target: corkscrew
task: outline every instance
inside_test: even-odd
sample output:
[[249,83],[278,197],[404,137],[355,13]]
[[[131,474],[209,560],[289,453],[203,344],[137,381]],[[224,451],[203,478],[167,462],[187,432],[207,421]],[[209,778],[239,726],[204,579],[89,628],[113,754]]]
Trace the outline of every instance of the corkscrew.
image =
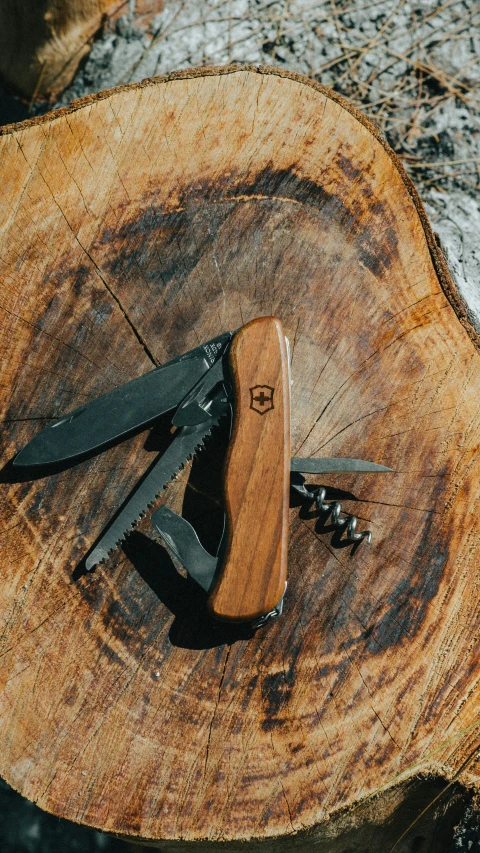
[[369,545],[371,543],[372,535],[370,531],[356,532],[357,522],[357,517],[353,515],[344,513],[344,517],[340,517],[342,510],[340,501],[325,502],[326,490],[323,486],[314,490],[307,489],[305,485],[305,479],[302,475],[292,473],[291,478],[291,485],[302,497],[306,498],[310,501],[314,501],[319,511],[331,514],[331,523],[338,529],[342,529],[346,527],[347,533],[347,539],[352,542],[358,542],[364,538]]
[[372,536],[371,531],[356,532],[357,520],[356,516],[346,513],[344,518],[339,518],[342,511],[341,505],[339,501],[325,503],[326,489],[322,487],[313,493],[317,508],[321,511],[326,513],[331,512],[331,521],[336,528],[342,528],[347,527],[347,539],[353,542],[364,539],[370,545]]

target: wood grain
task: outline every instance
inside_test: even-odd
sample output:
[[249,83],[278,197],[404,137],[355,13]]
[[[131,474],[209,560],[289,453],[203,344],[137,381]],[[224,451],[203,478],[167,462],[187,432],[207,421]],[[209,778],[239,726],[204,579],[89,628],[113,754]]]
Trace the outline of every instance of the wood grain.
[[290,477],[290,375],[286,342],[282,324],[277,318],[263,317],[246,324],[235,336],[230,353],[230,363],[234,393],[234,416],[232,437],[229,447],[224,478],[225,484],[225,506],[227,518],[227,545],[222,572],[209,598],[209,608],[215,617],[229,621],[252,621],[272,611],[279,603],[285,591],[287,566]]
[[[3,183],[0,213],[0,325],[2,434],[0,652],[0,772],[9,783],[49,812],[131,837],[156,841],[163,850],[244,849],[245,840],[269,850],[346,850],[420,850],[423,837],[438,852],[443,840],[432,841],[437,812],[453,827],[456,791],[479,790],[479,714],[480,416],[478,339],[463,310],[414,188],[380,134],[346,102],[310,81],[271,69],[234,67],[185,73],[106,93],[41,119],[5,129],[0,138]],[[154,535],[148,517],[109,563],[87,576],[76,566],[170,435],[167,421],[147,440],[142,434],[56,475],[23,482],[14,479],[8,460],[49,420],[220,333],[264,315],[279,317],[292,344],[292,456],[335,455],[373,459],[395,469],[388,477],[361,473],[315,478],[374,534],[371,546],[348,547],[310,506],[291,501],[288,585],[283,618],[251,637],[237,626],[213,624],[204,598],[175,568]],[[162,498],[196,524],[206,548],[219,533],[225,437],[219,432]]]

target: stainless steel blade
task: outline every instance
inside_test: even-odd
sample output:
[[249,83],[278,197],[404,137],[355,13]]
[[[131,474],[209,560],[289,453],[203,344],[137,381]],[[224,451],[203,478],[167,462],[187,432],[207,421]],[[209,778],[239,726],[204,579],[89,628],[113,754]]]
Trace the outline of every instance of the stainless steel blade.
[[224,333],[216,338],[152,371],[143,375],[75,410],[47,426],[30,441],[17,455],[13,463],[17,467],[41,466],[64,462],[97,449],[103,445],[123,437],[132,431],[146,426],[157,417],[180,403],[202,377],[221,359],[231,340],[231,333]]
[[205,438],[218,422],[218,418],[198,425],[182,427],[175,439],[137,488],[119,514],[106,529],[98,543],[88,556],[85,563],[87,570],[91,570],[94,566],[106,558],[121,542],[146,511],[151,503],[158,497],[164,487],[202,444]]
[[340,472],[381,473],[392,472],[393,469],[387,467],[376,463],[364,460],[352,458],[291,458],[291,472],[318,474]]
[[205,550],[199,540],[196,532],[190,523],[167,507],[162,505],[152,516],[152,522],[167,546],[178,559],[193,579],[206,591],[210,590],[219,562],[218,555],[214,557]]

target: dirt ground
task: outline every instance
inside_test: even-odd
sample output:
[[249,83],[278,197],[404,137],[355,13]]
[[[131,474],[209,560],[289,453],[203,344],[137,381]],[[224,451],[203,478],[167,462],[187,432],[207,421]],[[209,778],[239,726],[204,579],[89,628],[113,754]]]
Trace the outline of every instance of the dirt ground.
[[[73,82],[55,104],[25,104],[5,91],[0,93],[0,123],[13,122],[109,87],[184,68],[236,62],[270,64],[308,75],[346,96],[375,121],[402,160],[418,188],[443,247],[457,285],[467,303],[473,320],[480,329],[480,5],[478,0],[353,0],[195,0],[166,0],[165,9],[147,24],[137,13],[135,0],[126,1],[123,15],[103,27]],[[124,844],[42,814],[3,784],[0,788],[0,845],[3,853],[40,853],[57,850],[68,851],[127,850]],[[444,853],[480,850],[479,812],[470,807],[452,839],[445,839]]]

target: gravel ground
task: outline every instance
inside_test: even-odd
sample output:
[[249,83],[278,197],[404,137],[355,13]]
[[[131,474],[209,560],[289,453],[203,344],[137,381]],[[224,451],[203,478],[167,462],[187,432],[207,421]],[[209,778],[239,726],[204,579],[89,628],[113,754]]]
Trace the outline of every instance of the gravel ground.
[[[135,0],[125,3],[126,14],[104,28],[74,80],[56,104],[27,106],[7,93],[0,91],[0,123],[13,122],[109,87],[184,68],[240,62],[270,64],[308,75],[349,98],[377,124],[402,160],[416,184],[444,248],[453,275],[473,317],[480,329],[480,201],[480,5],[477,0],[382,0],[376,3],[369,0],[277,0],[166,0],[165,10],[144,27],[140,26]],[[46,853],[52,851],[126,851],[128,845],[46,815],[0,783],[0,839],[2,853]],[[480,850],[480,812],[469,806],[452,839],[445,839],[445,853]]]

